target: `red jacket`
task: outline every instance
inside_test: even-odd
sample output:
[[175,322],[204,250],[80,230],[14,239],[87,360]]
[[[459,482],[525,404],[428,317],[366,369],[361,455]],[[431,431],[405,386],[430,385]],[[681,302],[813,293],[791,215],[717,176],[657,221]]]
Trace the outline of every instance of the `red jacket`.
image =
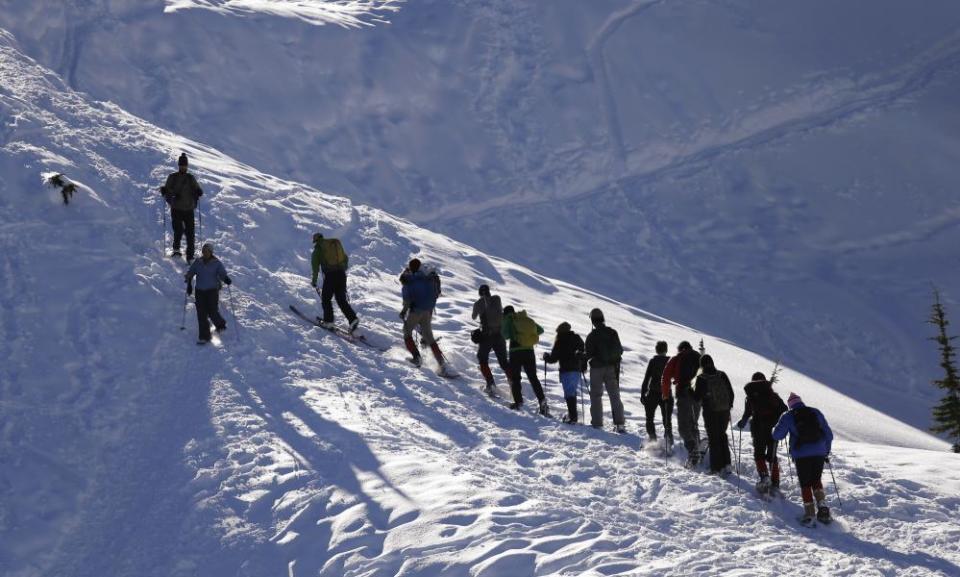
[[671,383],[676,379],[676,386],[678,390],[684,387],[689,388],[693,380],[696,376],[699,366],[700,354],[693,350],[686,350],[669,359],[664,369],[661,381],[661,386],[662,398],[666,399],[671,397]]

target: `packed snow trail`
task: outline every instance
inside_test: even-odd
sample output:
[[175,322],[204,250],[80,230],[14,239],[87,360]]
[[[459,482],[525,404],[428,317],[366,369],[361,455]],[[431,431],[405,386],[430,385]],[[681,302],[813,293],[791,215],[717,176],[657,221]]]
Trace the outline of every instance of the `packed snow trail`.
[[[720,366],[737,384],[774,363],[722,341],[476,251],[385,213],[261,173],[207,147],[158,129],[112,105],[89,101],[20,53],[12,37],[0,34],[0,235],[4,289],[0,304],[0,464],[0,568],[4,575],[143,576],[404,575],[666,575],[827,573],[834,575],[953,575],[960,571],[957,456],[945,453],[945,444],[787,369],[782,372],[778,391],[794,390],[826,412],[839,436],[834,464],[845,503],[836,528],[812,532],[796,527],[797,501],[792,479],[785,480],[789,501],[768,505],[750,495],[751,475],[734,484],[681,468],[682,450],[665,464],[655,447],[638,450],[638,437],[563,425],[527,412],[516,413],[480,393],[467,320],[478,284],[488,281],[507,303],[527,309],[549,332],[563,319],[585,334],[588,310],[599,305],[626,344],[623,390],[631,432],[640,429],[639,381],[655,340],[703,339]],[[222,302],[230,328],[213,347],[195,347],[191,307],[186,332],[178,330],[183,300],[183,265],[164,256],[158,186],[181,150],[186,150],[206,192],[201,202],[205,231],[235,282]],[[399,339],[397,271],[416,253],[442,266],[445,287],[435,322],[446,356],[468,378],[456,383],[408,366]],[[350,292],[367,338],[395,346],[385,354],[348,344],[289,315],[290,301],[306,312],[319,309],[308,280],[310,237],[318,229],[342,239],[351,256]],[[80,187],[69,207],[39,181],[42,172],[65,172]],[[561,408],[555,372],[548,374],[547,392],[555,413]]]

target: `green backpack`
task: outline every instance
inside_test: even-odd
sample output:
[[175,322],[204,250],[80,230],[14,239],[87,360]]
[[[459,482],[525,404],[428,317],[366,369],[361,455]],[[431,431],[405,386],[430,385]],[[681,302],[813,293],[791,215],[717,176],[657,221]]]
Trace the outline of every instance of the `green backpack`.
[[514,315],[513,322],[516,338],[516,343],[520,346],[526,348],[533,347],[537,345],[539,341],[539,336],[536,323],[529,317],[525,311],[520,311]]
[[346,268],[348,259],[342,244],[339,239],[323,239],[321,250],[321,261],[324,266],[334,268]]

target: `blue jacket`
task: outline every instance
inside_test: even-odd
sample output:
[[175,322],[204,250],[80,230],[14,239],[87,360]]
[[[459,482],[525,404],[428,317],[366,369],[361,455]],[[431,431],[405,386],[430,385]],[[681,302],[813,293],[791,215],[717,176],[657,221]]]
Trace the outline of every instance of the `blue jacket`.
[[[799,433],[795,422],[793,409],[782,414],[772,433],[773,439],[778,441],[784,439],[789,432],[790,438],[789,443],[791,456],[795,459],[806,457],[821,456],[828,456],[831,452],[833,433],[822,413],[817,409],[811,408],[818,418],[823,434],[819,440],[815,442],[798,445]],[[805,406],[802,402],[794,408]]]
[[229,280],[224,266],[220,260],[213,256],[208,262],[202,257],[193,261],[186,275],[187,282],[196,276],[195,288],[198,290],[219,290],[221,281],[225,282]]
[[434,282],[430,277],[421,270],[415,273],[411,273],[404,276],[402,294],[404,303],[410,310],[419,311],[433,310],[435,307],[438,296]]

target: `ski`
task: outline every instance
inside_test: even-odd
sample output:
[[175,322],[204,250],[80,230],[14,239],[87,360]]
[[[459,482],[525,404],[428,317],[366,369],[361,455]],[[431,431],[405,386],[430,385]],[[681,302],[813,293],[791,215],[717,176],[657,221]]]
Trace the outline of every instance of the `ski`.
[[317,319],[309,317],[291,304],[289,308],[295,315],[317,327],[327,331],[350,343],[364,346],[382,352],[387,352],[388,349],[380,347],[367,340],[364,335],[357,335],[339,327],[329,328],[323,327]]

